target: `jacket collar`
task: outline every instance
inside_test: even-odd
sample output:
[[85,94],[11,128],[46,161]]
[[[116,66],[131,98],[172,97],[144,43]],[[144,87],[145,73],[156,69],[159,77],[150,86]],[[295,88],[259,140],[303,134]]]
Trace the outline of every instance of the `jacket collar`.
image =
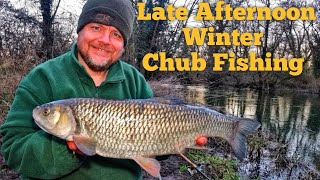
[[[117,83],[122,81],[126,79],[125,78],[123,67],[123,62],[120,60],[119,60],[112,65],[111,65],[108,71],[107,77],[106,79],[100,86],[107,83]],[[87,77],[88,78],[92,79],[85,69],[83,65],[81,64],[80,63],[77,57],[78,52],[77,49],[77,45],[78,44],[74,43],[71,48],[71,57],[72,55],[71,61],[74,67],[77,69],[78,73],[80,73]]]

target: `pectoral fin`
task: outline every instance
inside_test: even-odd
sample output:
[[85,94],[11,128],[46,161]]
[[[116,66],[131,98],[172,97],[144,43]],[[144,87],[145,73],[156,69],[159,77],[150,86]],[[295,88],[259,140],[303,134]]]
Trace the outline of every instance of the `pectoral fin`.
[[96,154],[96,143],[93,139],[86,136],[78,135],[74,135],[73,138],[73,140],[80,151],[89,156],[92,156]]
[[151,175],[155,177],[161,178],[160,177],[160,164],[157,160],[153,158],[141,157],[137,157],[132,159],[135,160],[141,167],[142,168],[146,171]]

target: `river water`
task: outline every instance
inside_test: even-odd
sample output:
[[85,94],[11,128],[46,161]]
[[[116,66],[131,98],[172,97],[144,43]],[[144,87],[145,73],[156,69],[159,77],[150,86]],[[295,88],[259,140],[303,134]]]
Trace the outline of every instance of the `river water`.
[[[176,86],[170,85],[169,91],[178,90],[183,94],[184,98],[197,104],[205,105],[224,113],[230,115],[258,120],[262,124],[260,136],[269,141],[251,152],[259,152],[249,163],[243,164],[239,170],[242,175],[250,178],[254,177],[262,179],[301,179],[306,172],[310,173],[305,167],[311,168],[318,174],[320,167],[320,97],[315,95],[291,92],[272,92],[258,91],[247,89],[242,90],[219,88],[208,88],[204,86]],[[279,165],[279,161],[282,157],[283,168]]]

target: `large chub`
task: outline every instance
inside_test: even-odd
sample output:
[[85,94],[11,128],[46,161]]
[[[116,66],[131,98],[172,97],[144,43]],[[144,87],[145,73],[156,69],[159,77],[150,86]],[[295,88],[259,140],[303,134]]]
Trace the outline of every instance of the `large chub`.
[[195,146],[195,141],[199,136],[220,137],[227,140],[231,145],[236,156],[242,161],[246,156],[246,136],[251,133],[259,127],[260,123],[255,121],[231,116],[227,116],[208,108],[189,105],[180,101],[158,98],[130,100],[112,100],[84,98],[69,99],[56,101],[36,107],[33,111],[33,116],[37,124],[47,132],[69,141],[74,141],[80,150],[87,155],[98,155],[106,157],[126,159],[133,159],[143,168],[152,175],[156,177],[160,177],[160,165],[153,157],[161,155],[181,153],[184,149]]

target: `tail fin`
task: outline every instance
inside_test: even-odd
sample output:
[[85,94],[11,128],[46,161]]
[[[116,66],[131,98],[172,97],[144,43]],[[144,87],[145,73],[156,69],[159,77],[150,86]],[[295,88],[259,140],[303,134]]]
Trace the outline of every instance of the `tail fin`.
[[257,121],[252,120],[248,119],[242,119],[236,123],[236,126],[234,130],[233,137],[230,138],[230,141],[229,141],[236,156],[236,157],[242,161],[247,155],[247,145],[246,136],[252,133],[258,128],[260,127],[260,123]]

